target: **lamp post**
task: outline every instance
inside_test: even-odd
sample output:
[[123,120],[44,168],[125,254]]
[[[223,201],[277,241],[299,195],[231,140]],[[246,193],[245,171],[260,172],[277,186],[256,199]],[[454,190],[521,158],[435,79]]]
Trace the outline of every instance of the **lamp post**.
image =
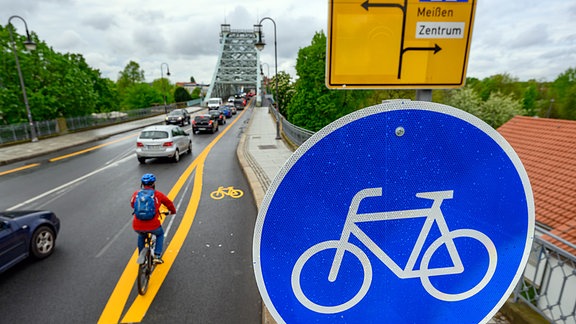
[[550,100],[550,104],[547,112],[547,116],[545,117],[550,118],[550,116],[553,104],[555,100],[552,97]]
[[[260,66],[265,65],[267,66],[267,72],[266,76],[269,77],[269,64],[265,62],[264,62],[260,64],[262,65]],[[262,70],[262,67],[261,68]]]
[[[269,64],[267,63],[261,63],[260,66],[261,76],[263,81],[262,86],[263,84],[263,89],[261,97],[262,97],[262,102],[263,102],[265,97],[264,95],[267,91],[268,82],[269,78]],[[264,78],[264,75],[262,67],[265,64],[267,67],[267,71],[266,78]]]
[[164,82],[164,77],[163,66],[166,65],[167,69],[166,75],[169,76],[170,76],[169,67],[167,63],[162,63],[161,66],[161,76],[162,84],[164,92],[163,96],[164,98],[164,102],[165,114],[167,114],[167,99],[166,90]]
[[[26,90],[23,77],[21,70],[19,61],[12,33],[12,28],[8,28],[9,30],[10,37],[12,48],[14,54],[21,87],[22,88],[23,96],[29,122],[31,138],[32,142],[38,141],[38,139],[30,108],[27,97]],[[31,39],[28,29],[26,21],[22,17],[14,15],[10,17],[8,21],[8,25],[10,25],[12,19],[17,18],[24,22],[25,27],[26,31],[27,39],[24,43],[24,45],[28,51],[32,51],[36,49],[36,45]]]
[[277,102],[277,107],[275,107],[276,125],[276,140],[281,139],[280,134],[280,128],[279,113],[278,111],[280,107],[278,88],[277,55],[277,42],[276,23],[272,18],[268,17],[263,17],[257,25],[254,26],[256,31],[258,35],[258,40],[255,45],[258,50],[260,51],[264,48],[265,44],[262,38],[262,22],[265,20],[269,20],[273,23],[274,27],[274,43],[275,53],[274,51],[275,59],[275,94],[276,98],[275,102]]

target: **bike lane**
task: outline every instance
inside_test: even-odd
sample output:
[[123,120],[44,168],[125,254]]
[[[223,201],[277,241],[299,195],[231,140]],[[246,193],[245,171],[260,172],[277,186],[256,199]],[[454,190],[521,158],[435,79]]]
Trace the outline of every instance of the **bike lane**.
[[183,216],[180,224],[163,255],[164,264],[155,270],[151,277],[147,293],[143,296],[138,294],[122,318],[122,313],[126,306],[137,276],[138,269],[136,261],[138,256],[137,249],[135,249],[126,266],[100,317],[98,323],[130,323],[141,322],[168,274],[192,226],[199,204],[202,191],[204,166],[207,156],[219,140],[225,135],[247,110],[241,113],[202,151],[184,172],[174,186],[167,195],[173,201],[193,172],[194,174],[194,184],[189,203]]

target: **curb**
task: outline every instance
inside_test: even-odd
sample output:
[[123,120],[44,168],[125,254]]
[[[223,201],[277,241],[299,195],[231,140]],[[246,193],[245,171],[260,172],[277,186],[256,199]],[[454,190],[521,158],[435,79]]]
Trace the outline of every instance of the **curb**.
[[[248,150],[248,134],[243,132],[236,150],[238,160],[251,188],[255,203],[259,211],[268,186],[270,182],[269,178],[266,185],[267,177],[258,165],[254,161]],[[262,315],[261,324],[277,324],[275,320],[273,319],[263,301],[261,299]],[[247,129],[249,129],[253,120],[251,117]]]

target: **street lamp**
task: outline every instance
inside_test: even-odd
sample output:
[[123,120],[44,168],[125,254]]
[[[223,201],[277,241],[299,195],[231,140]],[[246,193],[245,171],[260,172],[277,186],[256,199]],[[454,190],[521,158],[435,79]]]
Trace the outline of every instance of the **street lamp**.
[[278,88],[278,83],[277,60],[277,42],[276,23],[272,18],[268,17],[263,17],[257,25],[254,25],[254,30],[258,35],[258,39],[256,43],[255,42],[255,46],[260,52],[264,48],[265,44],[262,38],[262,22],[265,20],[269,20],[273,23],[274,27],[274,40],[275,54],[274,52],[275,58],[275,94],[276,98],[275,102],[277,102],[277,107],[275,107],[276,123],[276,140],[281,139],[280,134],[280,128],[279,113],[278,111],[280,107]]
[[164,82],[164,77],[163,66],[166,65],[167,69],[166,75],[169,76],[170,76],[169,67],[167,63],[162,63],[161,66],[161,75],[162,85],[164,92],[163,97],[164,95],[164,105],[166,115],[167,113],[167,99],[166,90]]
[[[22,89],[24,101],[27,112],[27,116],[29,121],[31,137],[32,142],[38,141],[38,139],[27,97],[26,90],[24,82],[16,49],[15,44],[12,33],[12,28],[8,28],[9,30],[10,37],[12,48],[15,58],[18,73],[21,87]],[[24,22],[25,27],[26,31],[27,39],[24,43],[25,48],[29,51],[32,51],[36,49],[36,45],[31,39],[28,29],[26,21],[22,17],[14,15],[10,17],[8,21],[8,26],[13,18],[17,18]]]
[[550,104],[548,109],[547,116],[545,117],[550,118],[550,114],[552,109],[553,104],[555,100],[552,97],[550,100]]

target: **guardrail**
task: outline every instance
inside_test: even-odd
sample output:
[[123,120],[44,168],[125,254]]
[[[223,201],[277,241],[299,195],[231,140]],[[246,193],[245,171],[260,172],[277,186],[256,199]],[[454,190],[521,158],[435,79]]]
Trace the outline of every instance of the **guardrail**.
[[514,301],[522,301],[552,323],[576,323],[576,264],[575,245],[545,230],[538,230],[540,235],[535,237],[527,267],[524,272],[523,279],[516,288],[514,294]]
[[[178,107],[191,106],[197,106],[201,104],[202,99],[197,99],[188,102],[168,105],[167,107],[161,106],[117,112],[94,114],[87,116],[66,118],[62,118],[46,121],[37,121],[34,123],[38,137],[47,137],[80,130],[109,125],[121,122],[129,121],[148,117],[162,114]],[[20,124],[0,125],[0,145],[29,141],[31,140],[30,135],[30,123],[22,123]]]
[[308,130],[290,123],[285,117],[278,113],[273,105],[268,106],[270,112],[275,120],[276,120],[277,115],[280,120],[281,127],[280,131],[284,138],[288,140],[293,146],[297,147],[303,144],[306,140],[312,136],[315,132]]

